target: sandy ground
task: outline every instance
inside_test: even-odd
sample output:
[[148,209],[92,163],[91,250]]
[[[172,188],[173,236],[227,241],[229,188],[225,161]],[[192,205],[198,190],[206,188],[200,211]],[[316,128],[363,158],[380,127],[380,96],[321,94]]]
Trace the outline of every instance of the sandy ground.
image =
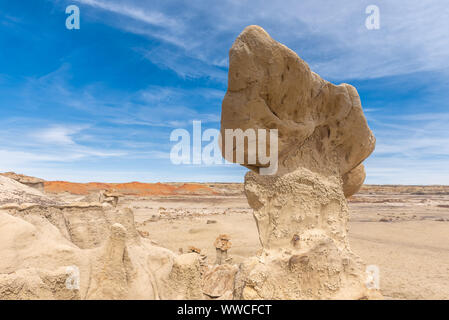
[[[385,299],[449,299],[449,186],[439,186],[422,187],[416,186],[364,186],[361,191],[350,199],[349,241],[354,252],[362,258],[367,265],[377,265],[380,270],[380,286]],[[256,225],[249,207],[241,184],[152,184],[130,183],[119,185],[121,194],[119,205],[133,209],[137,227],[142,235],[175,252],[187,252],[190,245],[201,249],[201,253],[207,255],[210,263],[215,261],[215,249],[213,244],[218,235],[224,233],[230,235],[232,244],[229,254],[234,263],[239,263],[248,257],[256,255],[261,248],[259,243]],[[74,184],[63,182],[45,182],[44,188],[51,187],[44,195],[26,188],[21,184],[0,177],[0,205],[12,202],[19,203],[30,202],[43,204],[98,201],[98,192],[105,184]],[[33,183],[36,181],[28,179],[25,183]]]
[[[380,269],[380,284],[383,295],[388,299],[449,299],[449,194],[442,193],[438,194],[402,191],[397,193],[379,190],[365,192],[357,195],[350,203],[351,217],[349,225],[349,231],[351,247],[369,265],[377,265]],[[213,242],[221,232],[231,235],[233,246],[229,253],[235,263],[239,263],[247,257],[255,255],[260,248],[257,230],[252,214],[244,196],[224,196],[155,197],[148,199],[128,198],[122,201],[121,205],[133,207],[139,231],[148,232],[148,237],[160,245],[177,252],[181,249],[186,252],[189,246],[199,247],[212,263],[215,256]]]

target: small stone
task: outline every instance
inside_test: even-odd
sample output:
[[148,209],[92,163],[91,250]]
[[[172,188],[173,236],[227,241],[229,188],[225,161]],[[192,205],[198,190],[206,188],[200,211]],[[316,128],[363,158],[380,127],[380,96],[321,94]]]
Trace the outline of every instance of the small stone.
[[190,253],[195,253],[199,254],[201,253],[201,249],[198,248],[193,246],[189,246],[187,252]]

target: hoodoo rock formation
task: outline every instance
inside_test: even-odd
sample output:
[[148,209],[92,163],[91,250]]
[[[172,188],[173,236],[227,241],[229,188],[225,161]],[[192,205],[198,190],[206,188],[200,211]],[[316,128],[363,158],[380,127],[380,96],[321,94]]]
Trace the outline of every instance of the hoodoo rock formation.
[[[375,139],[367,124],[356,89],[348,84],[335,85],[319,77],[290,49],[272,39],[260,26],[249,26],[238,37],[230,51],[228,90],[223,101],[221,127],[223,137],[225,129],[278,129],[278,171],[273,175],[258,174],[263,165],[246,162],[242,164],[250,169],[245,178],[245,191],[250,205],[253,209],[263,250],[260,256],[250,259],[241,266],[234,294],[236,298],[251,299],[359,299],[376,296],[377,292],[368,290],[365,285],[365,267],[358,257],[352,253],[347,238],[347,223],[349,214],[346,198],[357,192],[363,183],[365,175],[362,163],[374,150]],[[245,158],[251,152],[246,147]],[[270,150],[268,140],[266,150]]]
[[[137,231],[132,210],[125,207],[127,196],[190,194],[216,195],[218,189],[208,186],[189,184],[69,184],[62,182],[48,182],[10,173],[0,177],[0,299],[268,299],[363,299],[381,297],[377,291],[366,286],[365,265],[351,250],[347,238],[348,207],[346,199],[358,191],[366,178],[362,162],[374,151],[375,139],[367,124],[356,89],[348,84],[334,85],[320,78],[291,50],[274,40],[261,27],[249,26],[238,37],[230,51],[229,86],[223,102],[221,130],[231,129],[278,130],[277,171],[265,176],[266,161],[249,161],[240,163],[250,169],[245,178],[245,193],[254,213],[262,249],[258,255],[237,266],[226,256],[231,244],[229,235],[221,234],[214,243],[217,254],[216,265],[208,265],[199,248],[191,247],[188,254],[176,254],[150,241],[148,231]],[[84,196],[73,204],[56,194],[66,193]],[[230,151],[244,150],[246,160],[256,151],[241,145]],[[272,147],[274,136],[270,136],[265,146],[273,160]],[[165,215],[168,211],[161,207],[158,215]],[[263,145],[259,139],[257,146]]]

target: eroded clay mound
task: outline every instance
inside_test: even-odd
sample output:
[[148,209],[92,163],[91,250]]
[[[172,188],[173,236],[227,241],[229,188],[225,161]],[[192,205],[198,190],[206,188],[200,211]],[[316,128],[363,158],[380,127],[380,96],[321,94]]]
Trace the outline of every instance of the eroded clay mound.
[[26,185],[33,188],[37,189],[41,191],[44,191],[44,181],[45,180],[34,177],[28,176],[21,174],[17,174],[13,172],[8,172],[4,173],[0,173],[0,175],[1,175],[14,180],[18,182]]
[[199,264],[199,256],[195,255],[188,260],[174,254],[168,250],[154,245],[151,241],[140,236],[135,228],[133,212],[129,209],[115,209],[108,206],[81,204],[50,206],[35,205],[10,205],[0,211],[0,296],[0,300],[9,299],[198,299],[202,298]]
[[[209,280],[203,281],[203,275],[206,269],[203,257],[197,253],[177,255],[170,251],[156,245],[152,241],[138,233],[134,220],[134,215],[131,209],[118,207],[116,201],[109,202],[110,197],[118,201],[119,194],[103,191],[95,197],[94,201],[69,203],[57,202],[39,191],[6,177],[0,175],[0,198],[5,204],[0,206],[0,288],[0,300],[9,299],[198,299],[227,297],[232,299],[233,282],[223,278],[223,271],[208,271]],[[227,284],[224,288],[214,289],[216,278]],[[187,186],[180,184],[177,189],[184,190]]]
[[26,185],[4,176],[0,175],[0,206],[13,203],[18,204],[30,203],[44,205],[53,205],[58,204],[58,202],[45,195],[38,190],[30,187]]

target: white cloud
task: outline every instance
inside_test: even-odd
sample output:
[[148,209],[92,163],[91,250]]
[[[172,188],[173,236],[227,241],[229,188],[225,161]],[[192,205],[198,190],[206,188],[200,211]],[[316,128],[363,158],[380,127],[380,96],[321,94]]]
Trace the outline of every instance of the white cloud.
[[[447,72],[449,65],[449,44],[447,37],[449,28],[448,5],[441,1],[380,1],[381,29],[376,31],[365,30],[364,22],[366,17],[365,8],[372,1],[356,0],[341,2],[326,0],[318,2],[314,0],[256,1],[223,1],[218,4],[207,1],[176,2],[176,7],[169,1],[78,0],[84,19],[92,18],[125,31],[159,40],[160,44],[136,48],[145,58],[163,68],[172,70],[184,79],[205,77],[225,84],[228,51],[237,35],[249,24],[258,24],[265,28],[274,38],[290,47],[309,63],[314,71],[328,79],[368,79],[427,71]],[[167,160],[169,146],[160,143],[169,128],[188,127],[193,119],[218,125],[220,105],[224,92],[205,88],[192,90],[152,86],[136,92],[111,91],[97,84],[79,88],[69,86],[70,64],[64,64],[61,68],[43,77],[27,79],[26,85],[20,89],[20,99],[17,103],[37,109],[41,106],[71,107],[90,116],[80,125],[34,121],[33,126],[6,124],[8,119],[1,119],[0,134],[0,168],[33,168],[36,176],[48,165],[47,175],[72,180],[89,179],[107,180],[118,179],[122,181],[150,179],[163,180],[220,180],[241,179],[245,170],[233,171],[234,176],[217,171],[210,175],[195,168],[161,169],[146,175],[144,171],[113,171],[102,167],[118,158],[127,159],[122,164],[126,166],[130,159],[154,159]],[[389,117],[382,114],[390,107],[396,108],[400,102],[394,101],[379,112],[379,108],[366,108],[370,123],[375,124],[378,141],[376,152],[367,162],[369,183],[444,183],[448,181],[449,136],[446,129],[449,115],[441,111]],[[96,160],[97,170],[68,173],[68,166]],[[198,98],[211,104],[207,107],[195,105]],[[108,125],[109,129],[97,127],[97,121]],[[57,168],[60,163],[69,163],[65,168]],[[441,83],[436,83],[434,90],[441,90]],[[133,125],[152,127],[140,130]],[[9,82],[1,74],[0,82]],[[416,111],[422,101],[416,101]],[[384,89],[382,83],[376,90]],[[447,102],[439,101],[444,107]],[[433,105],[428,100],[426,106]]]
[[449,170],[448,168],[449,158],[437,160],[431,160],[423,161],[420,159],[416,159],[404,157],[396,157],[384,158],[384,159],[376,157],[377,158],[368,158],[365,163],[367,174],[366,184],[370,184],[423,185],[447,185],[449,180]]
[[75,143],[72,136],[77,133],[78,133],[83,129],[79,128],[75,128],[56,126],[41,130],[31,133],[31,136],[43,143],[55,144],[66,145],[75,145]]
[[227,72],[221,66],[215,65],[206,60],[202,60],[191,51],[185,51],[173,50],[173,48],[166,48],[161,46],[148,50],[143,49],[137,50],[147,59],[161,68],[172,70],[182,78],[201,78],[201,77],[214,79],[215,81],[225,83],[227,80]]
[[448,113],[426,113],[420,114],[389,116],[378,114],[372,115],[377,119],[370,119],[374,123],[377,142],[376,148],[372,156],[365,161],[367,169],[367,183],[376,184],[440,184],[447,185],[449,181],[449,133],[447,129]]
[[175,19],[169,17],[165,15],[160,12],[149,10],[141,9],[143,8],[129,6],[125,3],[115,3],[112,1],[86,0],[74,0],[77,2],[112,12],[129,17],[136,20],[153,25],[170,28],[177,28],[181,27],[180,23]]
[[[341,2],[326,0],[318,2],[314,0],[288,0],[280,2],[268,1],[222,1],[218,4],[212,4],[208,1],[180,3],[175,8],[164,1],[129,1],[125,2],[116,0],[105,2],[94,0],[81,0],[82,3],[118,14],[131,19],[128,23],[106,19],[105,22],[127,31],[162,40],[179,47],[180,51],[163,45],[150,51],[149,59],[158,64],[171,68],[183,76],[196,77],[220,71],[215,67],[227,65],[227,53],[236,36],[249,24],[259,24],[271,33],[273,37],[289,46],[309,62],[312,68],[321,75],[333,79],[366,79],[424,71],[445,69],[449,67],[449,43],[447,39],[449,27],[449,10],[447,4],[442,1],[432,0],[383,1],[379,2],[381,25],[380,30],[367,30],[365,26],[366,13],[365,8],[373,2],[366,0],[356,0]],[[162,28],[156,30],[148,27],[156,24]],[[189,63],[182,63],[183,59],[190,59]]]

